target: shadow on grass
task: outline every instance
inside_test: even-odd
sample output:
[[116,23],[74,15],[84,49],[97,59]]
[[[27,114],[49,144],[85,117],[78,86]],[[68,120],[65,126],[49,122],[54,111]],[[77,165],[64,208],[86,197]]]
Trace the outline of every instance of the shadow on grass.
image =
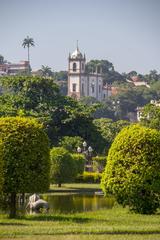
[[5,223],[0,223],[0,226],[27,226],[27,224],[21,223],[7,223],[3,222]]
[[[140,231],[115,231],[111,232],[107,231],[95,232],[89,231],[91,232],[84,232],[78,231],[74,232],[70,231],[64,231],[66,232],[61,232],[57,233],[57,232],[54,234],[50,233],[52,234],[44,234],[48,236],[49,236],[53,235],[52,236],[69,235],[150,235],[154,234],[156,235],[160,235],[160,231],[150,231],[146,232]],[[35,235],[40,235],[38,234],[32,234]]]
[[44,215],[36,215],[34,216],[25,216],[21,219],[32,221],[61,221],[66,222],[64,221],[79,223],[85,223],[91,220],[90,218],[84,218],[68,216],[62,216],[64,215],[60,216]]

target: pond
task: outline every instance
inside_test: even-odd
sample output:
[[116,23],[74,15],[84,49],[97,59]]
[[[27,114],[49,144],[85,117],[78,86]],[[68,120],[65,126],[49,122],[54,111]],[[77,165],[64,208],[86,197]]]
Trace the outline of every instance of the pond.
[[[50,193],[46,194],[40,195],[40,199],[41,198],[49,203],[49,213],[66,213],[64,214],[71,213],[88,211],[92,211],[105,208],[109,208],[108,209],[113,207],[115,201],[114,198],[106,198],[102,195],[93,193]],[[17,209],[20,214],[22,214],[26,213],[25,207],[28,201],[28,196],[24,205],[21,205],[17,203],[18,204]],[[7,209],[5,212],[8,212]],[[0,211],[0,212],[4,212],[4,211]]]
[[89,193],[91,194],[56,194],[58,195],[52,194],[45,194],[41,196],[41,197],[49,203],[50,208],[50,212],[70,213],[74,212],[78,212],[91,211],[100,209],[105,208],[112,208],[114,204],[114,199],[112,198],[105,198],[104,196],[100,195],[93,194]]

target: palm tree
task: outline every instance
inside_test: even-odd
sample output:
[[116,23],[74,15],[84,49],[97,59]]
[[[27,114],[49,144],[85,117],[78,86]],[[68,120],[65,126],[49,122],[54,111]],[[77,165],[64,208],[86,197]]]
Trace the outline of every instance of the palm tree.
[[30,38],[28,35],[27,38],[24,39],[22,45],[25,49],[26,46],[28,49],[28,57],[29,69],[30,71],[30,56],[29,49],[31,46],[35,46],[33,38]]
[[50,67],[48,66],[44,66],[43,64],[41,68],[42,74],[44,77],[53,77],[53,73]]

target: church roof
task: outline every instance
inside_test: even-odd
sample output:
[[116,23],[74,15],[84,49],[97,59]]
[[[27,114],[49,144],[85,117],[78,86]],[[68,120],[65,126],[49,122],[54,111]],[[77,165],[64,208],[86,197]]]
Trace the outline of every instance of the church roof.
[[83,56],[81,52],[80,53],[78,46],[75,51],[71,54],[71,58],[74,59],[78,59],[76,58],[81,59],[83,58]]

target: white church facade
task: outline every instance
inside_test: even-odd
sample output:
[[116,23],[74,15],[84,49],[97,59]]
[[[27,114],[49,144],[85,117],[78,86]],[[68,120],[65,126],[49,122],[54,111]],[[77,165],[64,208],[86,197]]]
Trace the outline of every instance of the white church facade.
[[103,87],[103,84],[102,71],[100,67],[97,67],[96,71],[93,73],[87,73],[86,70],[86,59],[85,54],[83,55],[79,50],[78,45],[76,49],[71,55],[69,53],[68,64],[68,96],[70,96],[76,99],[80,99],[81,97],[85,97],[90,96],[95,98],[99,101],[101,101],[107,97],[108,93],[109,92],[105,90],[107,89]]

